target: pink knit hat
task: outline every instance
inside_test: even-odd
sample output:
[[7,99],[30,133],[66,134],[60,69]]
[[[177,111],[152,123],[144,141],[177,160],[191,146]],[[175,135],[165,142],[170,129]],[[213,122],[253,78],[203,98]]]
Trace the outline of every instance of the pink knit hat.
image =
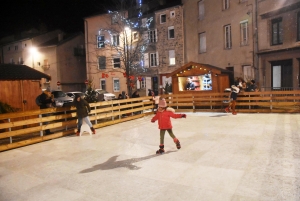
[[159,107],[167,107],[167,104],[165,99],[163,98],[159,100],[158,108]]

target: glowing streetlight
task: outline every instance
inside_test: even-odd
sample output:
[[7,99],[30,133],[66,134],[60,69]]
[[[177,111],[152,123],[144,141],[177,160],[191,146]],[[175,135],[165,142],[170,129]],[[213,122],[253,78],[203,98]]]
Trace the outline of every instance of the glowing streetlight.
[[32,57],[32,66],[34,69],[34,57],[37,52],[37,48],[35,47],[31,47],[29,50],[30,53]]

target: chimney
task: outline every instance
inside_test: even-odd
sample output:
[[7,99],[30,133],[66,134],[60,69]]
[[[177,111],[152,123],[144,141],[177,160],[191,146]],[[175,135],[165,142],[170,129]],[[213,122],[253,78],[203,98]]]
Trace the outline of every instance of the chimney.
[[62,41],[63,39],[63,33],[59,33],[58,36],[58,41]]

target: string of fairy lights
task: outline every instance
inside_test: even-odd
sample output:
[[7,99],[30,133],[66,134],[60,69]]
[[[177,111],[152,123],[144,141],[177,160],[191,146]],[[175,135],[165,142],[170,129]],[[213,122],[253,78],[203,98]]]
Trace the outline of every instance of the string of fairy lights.
[[[120,57],[124,62],[125,68],[129,68],[133,70],[141,69],[143,72],[147,72],[147,68],[145,68],[144,59],[144,54],[147,49],[150,40],[148,33],[150,29],[150,25],[154,17],[143,18],[142,7],[142,0],[138,0],[138,11],[137,18],[127,18],[124,16],[124,12],[112,11],[108,11],[114,21],[114,23],[119,25],[123,30],[119,31],[120,30],[108,29],[99,29],[99,36],[103,32],[109,33],[110,40],[107,39],[103,41],[107,45],[115,49],[118,53]],[[114,35],[117,35],[124,38],[119,39],[123,42],[123,46],[119,46],[115,45],[112,39]],[[134,34],[138,34],[137,39]]]

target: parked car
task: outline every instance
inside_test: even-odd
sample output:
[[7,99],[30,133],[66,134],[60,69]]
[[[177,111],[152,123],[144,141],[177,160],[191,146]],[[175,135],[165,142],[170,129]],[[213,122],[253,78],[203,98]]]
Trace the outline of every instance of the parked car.
[[68,106],[72,104],[73,100],[74,99],[68,96],[67,95],[67,94],[62,91],[52,91],[51,93],[53,94],[55,102],[55,106],[58,107]]
[[79,94],[77,95],[81,96],[84,100],[85,98],[85,94],[83,92],[77,91],[73,91],[75,92],[66,92],[67,96],[71,97],[74,101],[75,95]]
[[114,94],[110,93],[105,90],[101,89],[95,89],[96,94],[97,92],[97,97],[96,97],[98,101],[107,101],[116,99],[116,96]]

